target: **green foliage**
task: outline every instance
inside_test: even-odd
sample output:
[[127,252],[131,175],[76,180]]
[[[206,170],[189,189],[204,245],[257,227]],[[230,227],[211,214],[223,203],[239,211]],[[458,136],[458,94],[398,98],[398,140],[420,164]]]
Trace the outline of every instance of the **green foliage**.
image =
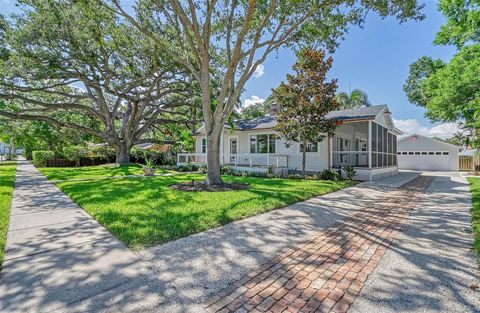
[[341,92],[337,94],[336,99],[339,104],[339,109],[352,109],[367,106],[371,106],[371,102],[369,101],[367,93],[359,89],[354,89],[354,90],[350,92],[350,94],[345,92]]
[[304,145],[302,168],[305,173],[305,145],[308,141],[312,143],[322,141],[328,136],[332,136],[336,127],[336,121],[324,118],[328,113],[338,108],[339,104],[335,99],[337,84],[336,80],[327,81],[327,73],[331,68],[333,60],[330,56],[326,60],[324,51],[317,51],[310,49],[302,49],[298,55],[298,60],[293,66],[295,73],[294,75],[287,75],[287,82],[282,82],[280,86],[273,91],[273,95],[279,106],[279,111],[277,117],[278,124],[274,128],[283,135],[287,141],[296,141],[300,142]]
[[52,151],[33,151],[32,154],[33,158],[32,159],[33,164],[38,167],[45,167],[48,160],[53,160],[55,157],[55,153]]
[[471,211],[472,215],[472,227],[474,232],[475,240],[475,245],[477,253],[480,258],[480,178],[468,178],[468,179],[472,193],[472,200],[473,206]]
[[450,45],[456,45],[457,47],[461,47],[470,42],[480,42],[480,0],[440,0],[439,9],[447,19],[447,23],[442,26],[435,39],[435,44]]
[[248,183],[250,188],[246,190],[223,192],[187,192],[170,189],[170,185],[182,182],[204,181],[206,176],[198,174],[185,174],[181,175],[148,178],[109,179],[84,182],[64,182],[57,184],[61,189],[118,238],[132,248],[139,249],[203,231],[291,204],[312,197],[328,193],[351,185],[350,182],[332,182],[316,180],[272,179],[224,176],[225,182],[238,183]]
[[148,168],[154,168],[155,164],[155,160],[154,156],[150,155],[145,151],[144,152],[145,166]]
[[76,164],[76,166],[80,166],[80,160],[81,158],[85,158],[88,156],[88,152],[85,146],[68,146],[63,148],[61,156],[66,159],[70,161],[74,161]]
[[353,180],[356,174],[356,170],[351,166],[346,166],[342,167],[342,169],[345,174],[347,179],[351,181]]
[[446,24],[442,26],[435,40],[435,44],[455,44],[458,48],[458,52],[449,63],[445,63],[440,60],[434,60],[429,57],[422,57],[410,66],[410,74],[404,86],[404,90],[411,103],[426,107],[427,111],[427,116],[436,121],[455,121],[461,123],[467,128],[472,129],[475,137],[473,141],[476,145],[480,144],[480,79],[478,74],[480,70],[480,4],[478,0],[473,1],[459,0],[441,0],[439,8],[445,16],[447,20]]
[[1,163],[0,166],[0,269],[1,269],[5,251],[8,228],[9,222],[12,197],[16,171],[16,164],[5,164]]
[[337,181],[341,181],[342,179],[342,177],[341,172],[333,170],[325,169],[318,175],[320,179],[326,180]]
[[273,96],[269,96],[266,100],[260,103],[257,103],[245,108],[241,111],[240,117],[244,119],[250,119],[255,118],[264,117],[271,112],[274,105],[275,105],[275,101]]

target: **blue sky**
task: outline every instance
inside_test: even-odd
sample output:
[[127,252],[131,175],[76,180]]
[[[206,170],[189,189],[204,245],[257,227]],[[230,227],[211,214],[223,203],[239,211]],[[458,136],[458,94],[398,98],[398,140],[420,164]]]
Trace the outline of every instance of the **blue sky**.
[[[398,127],[408,133],[417,132],[427,135],[445,137],[456,131],[456,124],[437,123],[433,124],[423,116],[425,110],[409,103],[401,89],[408,74],[408,68],[410,64],[421,56],[426,55],[447,60],[451,59],[455,52],[454,47],[436,46],[432,44],[435,34],[444,22],[444,18],[437,10],[437,1],[427,0],[425,10],[426,20],[419,22],[411,21],[400,25],[394,18],[381,19],[376,14],[370,14],[363,28],[352,28],[341,43],[334,55],[334,64],[329,77],[338,79],[339,91],[347,91],[358,88],[367,92],[372,104],[388,104]],[[265,99],[270,93],[272,88],[276,87],[286,76],[295,60],[294,54],[286,50],[281,50],[276,54],[272,54],[263,65],[263,74],[253,78],[247,83],[245,92],[242,96],[242,102],[246,104]],[[15,0],[0,0],[0,13],[7,15],[15,11]]]
[[[421,56],[426,55],[447,60],[451,59],[455,52],[455,47],[436,46],[432,44],[436,33],[444,22],[444,18],[437,10],[437,1],[428,0],[424,12],[427,18],[419,23],[413,21],[401,24],[393,18],[382,19],[373,14],[369,15],[363,29],[353,27],[333,55],[334,63],[329,77],[338,79],[339,91],[347,91],[358,88],[367,92],[372,104],[388,104],[398,127],[408,133],[417,132],[433,136],[440,136],[444,137],[457,130],[456,125],[440,123],[432,124],[424,115],[425,110],[409,103],[402,89],[403,85],[408,74],[409,65]],[[272,88],[276,87],[285,77],[286,73],[291,72],[291,67],[295,60],[294,54],[288,51],[281,51],[277,56],[273,55],[264,64],[263,75],[257,78],[253,78],[247,83],[246,90],[242,98],[243,102],[258,99],[265,99],[270,93]]]

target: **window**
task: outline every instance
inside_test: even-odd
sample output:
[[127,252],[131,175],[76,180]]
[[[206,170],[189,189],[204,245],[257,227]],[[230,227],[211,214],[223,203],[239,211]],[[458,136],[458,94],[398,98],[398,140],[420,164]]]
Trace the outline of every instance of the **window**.
[[398,155],[401,155],[401,152],[397,152]]
[[415,155],[420,155],[420,152],[415,152]]
[[276,141],[278,138],[278,136],[274,134],[272,134],[268,136],[269,138],[269,153],[276,153]]
[[250,153],[262,153],[260,154],[269,153],[276,153],[276,140],[279,137],[274,134],[260,134],[258,135],[254,135],[250,136]]
[[202,138],[201,144],[202,146],[202,153],[206,153],[206,138]]
[[256,136],[250,136],[250,153],[256,153]]
[[434,152],[428,152],[429,155],[434,155]]
[[441,155],[441,152],[437,152],[434,154],[438,155]]
[[407,153],[410,155],[411,155],[415,154],[412,152]]
[[[318,143],[307,143],[306,146],[306,152],[318,152]],[[303,152],[303,144],[300,144],[300,152]]]
[[407,155],[409,153],[405,152],[402,152],[402,155]]
[[424,155],[427,155],[427,152],[423,152],[420,154]]
[[443,155],[449,155],[449,152],[443,152]]

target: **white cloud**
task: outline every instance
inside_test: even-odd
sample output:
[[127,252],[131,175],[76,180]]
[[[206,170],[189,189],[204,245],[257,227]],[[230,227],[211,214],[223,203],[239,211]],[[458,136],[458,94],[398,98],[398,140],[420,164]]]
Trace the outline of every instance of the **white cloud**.
[[264,73],[264,66],[263,64],[259,64],[256,68],[253,74],[254,77],[258,78],[264,75],[265,71]]
[[262,103],[266,100],[255,95],[253,95],[249,98],[244,100],[243,108],[246,108],[250,106],[255,104]]
[[463,132],[456,123],[444,123],[438,124],[432,127],[423,126],[415,119],[407,119],[401,120],[393,119],[395,126],[401,130],[406,134],[404,135],[409,135],[414,133],[430,137],[449,138],[455,133],[459,131]]

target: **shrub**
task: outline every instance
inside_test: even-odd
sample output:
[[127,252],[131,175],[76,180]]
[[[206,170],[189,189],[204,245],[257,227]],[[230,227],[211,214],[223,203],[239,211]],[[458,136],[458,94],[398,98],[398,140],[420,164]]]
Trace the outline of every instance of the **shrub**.
[[80,159],[88,156],[88,152],[85,147],[79,146],[68,146],[63,148],[62,152],[62,156],[66,159],[70,161],[74,161],[76,164],[76,166],[80,166]]
[[199,166],[197,164],[187,163],[188,164],[181,165],[176,167],[175,170],[179,172],[192,172],[197,171],[199,170]]
[[342,178],[341,171],[335,171],[327,169],[326,169],[319,173],[318,176],[319,178],[325,180],[339,181],[343,179]]
[[342,168],[348,180],[353,180],[356,174],[354,167],[350,166],[346,166]]
[[203,174],[207,173],[207,165],[201,165],[198,170],[199,172]]
[[221,169],[221,174],[224,175],[233,175],[233,171],[231,167],[227,166],[222,166]]
[[53,151],[33,151],[32,154],[32,161],[35,166],[40,167],[45,167],[48,160],[51,160],[55,158],[55,155]]

